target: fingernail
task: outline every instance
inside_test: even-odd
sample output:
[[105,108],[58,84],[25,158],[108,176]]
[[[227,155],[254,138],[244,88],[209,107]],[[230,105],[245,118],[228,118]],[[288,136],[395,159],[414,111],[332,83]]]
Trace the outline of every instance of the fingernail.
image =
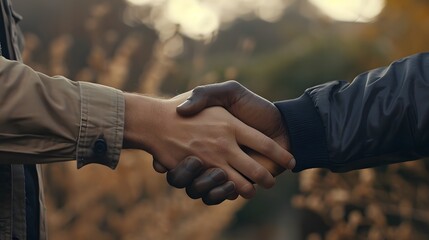
[[216,183],[222,183],[226,181],[227,180],[227,176],[225,172],[221,169],[217,168],[212,171],[211,175],[213,179]]
[[184,101],[184,102],[177,106],[178,108],[185,107],[190,104],[190,100],[188,99]]
[[292,170],[295,166],[296,165],[296,161],[295,158],[293,158],[289,161],[288,168],[288,169]]
[[226,195],[228,195],[234,193],[236,189],[235,188],[235,184],[233,182],[230,182],[226,183],[223,187],[223,189]]
[[202,162],[197,158],[193,157],[189,157],[187,160],[186,165],[186,169],[190,172],[192,172],[200,170],[202,167]]

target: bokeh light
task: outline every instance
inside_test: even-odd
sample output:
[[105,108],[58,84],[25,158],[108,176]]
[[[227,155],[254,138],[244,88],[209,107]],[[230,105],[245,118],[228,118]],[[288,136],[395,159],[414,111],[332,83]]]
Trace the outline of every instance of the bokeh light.
[[126,16],[129,21],[140,21],[152,27],[159,33],[160,39],[164,41],[169,39],[177,32],[194,39],[203,40],[211,39],[223,27],[227,26],[234,21],[243,17],[256,17],[269,22],[278,21],[286,8],[294,0],[235,0],[237,1],[223,0],[214,1],[208,0],[157,0],[153,1],[145,0],[127,0],[130,5]]
[[201,3],[197,0],[183,0],[179,1],[168,1],[166,5],[165,17],[171,22],[176,24],[180,27],[180,31],[184,34],[190,37],[195,38],[205,38],[216,33],[219,27],[220,22],[219,15],[214,12],[207,4]]
[[[388,64],[392,61],[414,53],[428,51],[427,42],[429,38],[429,0],[396,0],[382,1],[384,9],[374,7],[374,0],[354,1],[372,8],[373,14],[369,15],[351,0],[329,1],[289,0],[127,0],[126,4],[121,0],[71,0],[67,1],[47,0],[39,1],[13,0],[15,10],[25,17],[20,23],[26,37],[24,62],[36,70],[48,75],[62,75],[74,80],[98,83],[151,96],[169,97],[188,90],[198,85],[236,79],[252,90],[272,101],[288,99],[300,96],[306,88],[336,79],[351,80],[359,73]],[[247,202],[241,199],[210,207],[188,198],[183,189],[176,190],[168,186],[164,175],[157,174],[152,167],[152,156],[140,151],[124,152],[116,171],[95,164],[76,171],[76,162],[49,164],[44,165],[49,237],[62,240],[91,239],[112,240],[116,239],[177,240],[200,239],[208,240],[221,239],[271,240],[278,239],[387,239],[429,239],[429,160],[421,160],[340,174],[321,169],[307,170],[298,174],[287,172],[276,178],[276,187],[266,191],[260,188],[254,200]],[[124,26],[120,16],[135,27]],[[221,35],[208,44],[203,44],[217,34]],[[352,16],[347,19],[336,17],[346,13]],[[186,39],[189,35],[204,42]],[[191,8],[209,15],[190,12]],[[371,20],[371,24],[353,24]],[[378,17],[376,9],[383,11]],[[322,8],[333,8],[331,12]]]
[[338,21],[357,22],[369,22],[373,20],[380,14],[383,9],[385,5],[385,0],[348,0],[346,1],[342,0],[308,0],[313,4],[323,13],[333,19]]

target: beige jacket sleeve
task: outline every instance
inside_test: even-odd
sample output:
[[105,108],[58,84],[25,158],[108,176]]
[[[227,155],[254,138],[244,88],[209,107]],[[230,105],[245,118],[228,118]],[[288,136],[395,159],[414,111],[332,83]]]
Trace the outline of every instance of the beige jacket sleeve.
[[50,163],[60,161],[77,160],[78,168],[90,163],[97,163],[105,165],[111,168],[115,168],[118,162],[123,139],[124,117],[124,97],[121,91],[111,88],[95,84],[83,82],[75,82],[62,77],[49,77],[33,70],[29,67],[21,63],[0,58],[0,164]]

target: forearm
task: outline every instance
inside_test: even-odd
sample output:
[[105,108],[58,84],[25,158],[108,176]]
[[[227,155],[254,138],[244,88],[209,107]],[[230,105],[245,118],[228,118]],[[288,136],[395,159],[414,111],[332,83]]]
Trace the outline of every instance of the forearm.
[[429,155],[429,54],[422,54],[412,56],[396,62],[386,68],[376,69],[360,75],[350,84],[343,82],[333,82],[308,89],[300,99],[282,102],[276,104],[281,111],[288,129],[292,151],[297,161],[294,171],[317,167],[329,168],[334,171],[345,171],[416,159]]
[[124,93],[125,101],[125,111],[123,141],[123,148],[128,149],[141,149],[151,153],[157,150],[162,151],[161,149],[155,149],[157,144],[152,144],[155,139],[166,137],[159,134],[161,129],[166,125],[162,122],[166,120],[163,116],[166,111],[165,106],[165,100],[132,93]]
[[20,63],[0,58],[0,79],[2,86],[0,90],[0,164],[42,163],[72,160],[78,159],[78,168],[88,163],[96,162],[114,168],[118,161],[122,142],[124,111],[124,102],[123,95],[120,91],[94,84],[74,82],[62,77],[50,77],[34,71],[30,68]]

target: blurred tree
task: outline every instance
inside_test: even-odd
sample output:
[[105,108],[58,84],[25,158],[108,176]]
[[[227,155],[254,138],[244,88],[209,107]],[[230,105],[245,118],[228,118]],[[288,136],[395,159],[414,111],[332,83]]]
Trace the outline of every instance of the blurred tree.
[[[303,0],[297,0],[285,10],[284,16],[276,22],[270,23],[255,19],[238,19],[209,43],[183,38],[183,51],[181,55],[171,53],[175,38],[161,42],[154,30],[142,24],[128,26],[123,23],[125,2],[118,0],[85,0],[66,1],[44,0],[34,1],[14,0],[14,6],[25,16],[22,25],[27,41],[25,56],[26,63],[47,74],[61,74],[75,80],[96,82],[146,94],[169,95],[184,91],[196,85],[236,78],[254,91],[271,100],[277,100],[297,97],[305,88],[331,80],[344,79],[350,81],[355,75],[372,68],[383,66],[400,57],[427,50],[426,41],[429,37],[429,2],[422,0],[390,0],[377,21],[370,23],[340,23],[321,17]],[[261,194],[238,213],[237,221],[222,238],[229,239],[428,239],[428,168],[426,162],[418,161],[373,170],[357,171],[346,174],[333,174],[323,170],[306,171],[300,174],[286,174],[279,177],[275,188]],[[241,200],[216,207],[205,207],[188,199],[181,191],[169,188],[162,176],[154,173],[147,153],[125,153],[117,172],[91,165],[76,172],[74,163],[61,163],[45,166],[50,236],[54,239],[215,239],[227,226],[245,202]],[[293,210],[290,201],[299,188],[301,192],[293,198],[293,206],[303,211]]]
[[367,40],[369,42],[373,42],[389,56],[389,59],[396,59],[416,53],[428,51],[427,43],[427,39],[429,39],[429,31],[428,27],[429,19],[429,2],[422,0],[403,1],[397,0],[388,0],[385,9],[380,16],[378,21],[373,24],[362,34],[362,38]]
[[[51,239],[156,239],[214,239],[231,220],[237,210],[243,205],[244,201],[240,200],[214,207],[208,208],[199,201],[194,201],[188,198],[183,190],[172,189],[167,184],[163,176],[154,172],[149,155],[139,151],[122,153],[120,166],[114,171],[101,166],[88,166],[78,171],[74,162],[44,165],[46,195],[47,199],[49,234]],[[25,62],[36,69],[51,75],[60,74],[75,80],[95,82],[127,90],[159,95],[159,87],[166,77],[174,63],[165,53],[166,44],[158,41],[156,33],[142,25],[131,27],[123,24],[121,19],[126,4],[121,1],[103,1],[91,0],[67,1],[61,4],[56,1],[17,1],[15,6],[27,19],[21,23],[26,36],[27,47],[24,56]]]

